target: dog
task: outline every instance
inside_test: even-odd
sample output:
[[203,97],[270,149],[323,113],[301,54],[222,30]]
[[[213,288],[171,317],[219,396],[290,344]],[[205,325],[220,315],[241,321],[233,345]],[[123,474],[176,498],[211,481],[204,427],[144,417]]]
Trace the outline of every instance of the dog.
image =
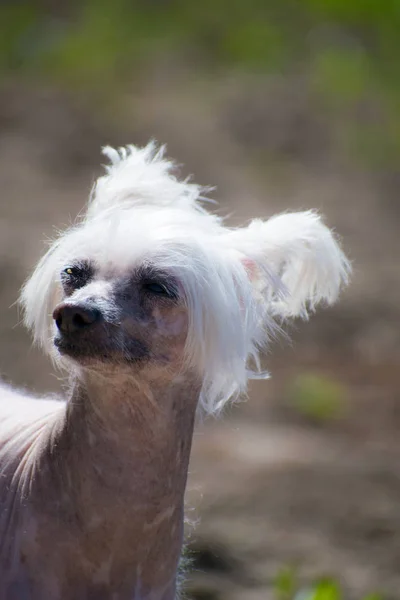
[[184,497],[194,424],[197,413],[218,414],[230,402],[244,395],[249,377],[266,377],[260,366],[260,356],[287,319],[308,316],[319,303],[332,304],[350,277],[350,264],[332,233],[314,211],[282,214],[264,221],[255,219],[243,228],[228,228],[221,217],[209,211],[208,190],[177,176],[174,163],[165,158],[165,148],[152,143],[143,148],[103,149],[110,163],[93,187],[85,214],[53,242],[20,294],[26,322],[35,339],[69,378],[66,399],[37,399],[3,386],[0,391],[0,600],[172,600],[177,597],[177,571],[183,543]]

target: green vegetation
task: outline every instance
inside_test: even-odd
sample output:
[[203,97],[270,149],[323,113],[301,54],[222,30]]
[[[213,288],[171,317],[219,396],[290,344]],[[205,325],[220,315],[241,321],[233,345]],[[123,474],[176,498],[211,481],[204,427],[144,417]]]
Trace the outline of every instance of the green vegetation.
[[231,69],[254,73],[289,72],[303,73],[310,83],[311,89],[332,117],[347,118],[345,130],[340,133],[349,149],[372,164],[391,163],[400,157],[400,35],[400,0],[279,0],[202,0],[87,0],[51,3],[51,11],[39,0],[10,0],[0,5],[0,72],[44,78],[68,88],[101,93],[108,93],[138,76],[149,64],[156,63],[166,56],[195,67],[197,73]]
[[362,103],[371,103],[374,114],[369,123],[347,132],[348,144],[367,159],[389,161],[400,156],[400,79],[398,71],[400,62],[400,0],[351,0],[282,0],[278,3],[268,0],[148,0],[87,0],[69,3],[66,9],[61,1],[50,14],[39,1],[15,2],[11,1],[0,6],[0,69],[4,72],[17,72],[44,77],[68,87],[101,91],[118,85],[138,74],[147,64],[167,54],[190,62],[209,71],[226,68],[257,72],[266,72],[298,70],[311,74],[312,88],[333,112],[355,110]]
[[357,62],[363,54],[371,76],[383,83],[399,88],[398,74],[400,7],[399,0],[386,0],[384,4],[376,0],[282,0],[278,3],[268,0],[207,0],[200,3],[193,0],[88,0],[70,2],[67,9],[61,1],[53,4],[52,13],[44,9],[42,1],[3,2],[0,8],[1,45],[0,52],[3,68],[42,67],[51,56],[54,68],[89,67],[96,55],[105,60],[104,71],[136,59],[140,62],[155,53],[174,50],[196,54],[201,61],[212,60],[214,64],[242,65],[245,69],[269,69],[306,59],[313,50],[348,48],[349,56],[354,52]]
[[291,385],[288,391],[288,398],[290,405],[301,415],[315,422],[320,423],[340,418],[345,415],[347,406],[346,397],[346,391],[343,385],[325,376],[306,372],[299,375]]
[[[275,582],[275,594],[276,600],[345,600],[340,586],[334,579],[321,579],[308,588],[300,588],[295,570],[289,568],[285,568],[280,571],[277,576]],[[373,593],[363,597],[361,600],[384,600],[380,594]]]

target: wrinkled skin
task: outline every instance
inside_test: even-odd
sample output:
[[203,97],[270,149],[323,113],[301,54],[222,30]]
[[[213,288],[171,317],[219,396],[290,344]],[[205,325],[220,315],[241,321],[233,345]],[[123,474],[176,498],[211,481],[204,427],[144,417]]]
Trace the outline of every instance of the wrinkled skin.
[[0,387],[0,600],[106,600],[174,600],[176,593],[176,574],[182,543],[184,497],[196,406],[202,379],[183,364],[183,352],[187,331],[187,313],[176,282],[168,281],[164,274],[141,270],[123,278],[99,270],[96,266],[79,264],[61,274],[65,299],[54,311],[56,347],[73,371],[68,401],[30,399]]

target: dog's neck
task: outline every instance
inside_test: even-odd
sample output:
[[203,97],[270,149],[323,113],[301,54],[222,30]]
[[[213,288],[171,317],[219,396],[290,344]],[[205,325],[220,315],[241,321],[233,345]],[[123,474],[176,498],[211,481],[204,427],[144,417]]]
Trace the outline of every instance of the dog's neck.
[[150,384],[144,379],[86,376],[74,382],[63,422],[55,434],[52,452],[65,458],[59,477],[64,486],[68,482],[69,494],[83,533],[82,553],[90,569],[97,573],[97,580],[103,578],[106,591],[120,591],[122,597],[158,600],[172,600],[175,596],[175,578],[182,546],[184,499],[195,414],[201,384],[193,377],[181,377],[167,384],[161,379]]

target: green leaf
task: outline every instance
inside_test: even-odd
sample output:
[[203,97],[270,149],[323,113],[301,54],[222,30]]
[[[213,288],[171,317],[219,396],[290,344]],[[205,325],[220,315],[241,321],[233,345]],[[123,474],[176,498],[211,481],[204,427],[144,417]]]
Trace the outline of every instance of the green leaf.
[[274,589],[277,600],[292,600],[295,593],[296,586],[297,580],[296,574],[294,569],[290,567],[285,567],[279,571],[275,579],[274,584]]
[[312,600],[341,600],[342,598],[341,590],[336,582],[332,580],[321,580],[316,586],[313,593]]
[[312,373],[303,373],[296,378],[289,392],[289,399],[291,406],[295,408],[300,414],[313,420],[320,422],[332,420],[340,417],[344,415],[346,410],[346,390],[341,384],[327,377]]

